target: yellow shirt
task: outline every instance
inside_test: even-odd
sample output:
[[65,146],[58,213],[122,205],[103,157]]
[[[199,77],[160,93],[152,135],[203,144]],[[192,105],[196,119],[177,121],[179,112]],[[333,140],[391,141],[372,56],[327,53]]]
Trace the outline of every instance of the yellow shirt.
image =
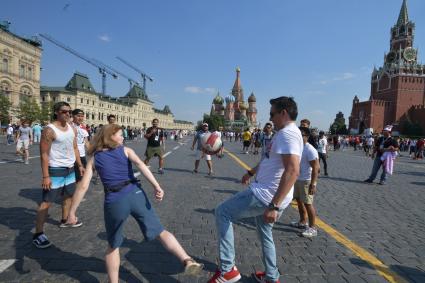
[[242,137],[244,141],[250,141],[251,139],[251,133],[249,131],[245,131],[244,133],[243,131]]

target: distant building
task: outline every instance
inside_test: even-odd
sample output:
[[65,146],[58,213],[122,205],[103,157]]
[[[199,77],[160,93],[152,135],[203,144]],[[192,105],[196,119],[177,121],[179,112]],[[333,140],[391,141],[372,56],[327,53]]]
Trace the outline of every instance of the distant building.
[[224,99],[220,96],[219,92],[213,100],[211,110],[211,114],[223,116],[225,121],[225,128],[227,129],[240,130],[246,127],[257,127],[257,117],[256,98],[253,92],[248,98],[248,104],[244,100],[244,96],[243,89],[241,84],[240,75],[240,68],[236,68],[236,77],[234,85],[231,94]]
[[13,114],[24,97],[32,97],[39,101],[40,93],[40,63],[42,50],[41,44],[38,40],[25,38],[12,33],[9,29],[10,22],[0,22],[0,95],[4,95],[8,97],[12,104],[10,121],[16,123],[17,119]]
[[41,103],[64,101],[70,104],[73,109],[78,108],[84,110],[86,117],[86,123],[95,125],[102,124],[107,124],[107,116],[113,113],[116,117],[117,124],[134,127],[149,127],[153,118],[158,118],[160,127],[168,129],[178,129],[193,130],[194,126],[192,122],[176,120],[168,104],[161,110],[153,107],[153,103],[148,97],[141,87],[134,85],[125,96],[119,97],[106,96],[96,92],[89,79],[86,75],[79,73],[75,73],[64,87],[55,87],[41,86]]
[[390,51],[384,56],[384,65],[378,69],[374,68],[371,79],[371,94],[368,101],[360,102],[356,95],[353,100],[351,114],[349,120],[349,130],[353,133],[357,133],[362,134],[365,129],[373,130],[375,132],[380,132],[386,124],[390,124],[395,125],[394,130],[403,132],[403,122],[420,123],[425,131],[425,65],[418,64],[418,50],[413,47],[415,28],[415,24],[409,20],[407,4],[406,0],[404,0],[401,9],[397,22],[391,29]]

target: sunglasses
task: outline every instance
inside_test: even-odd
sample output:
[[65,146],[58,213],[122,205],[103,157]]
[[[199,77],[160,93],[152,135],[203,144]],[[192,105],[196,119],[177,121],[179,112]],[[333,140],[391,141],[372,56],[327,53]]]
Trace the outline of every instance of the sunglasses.
[[61,114],[70,114],[71,115],[72,114],[72,110],[59,110],[58,112]]

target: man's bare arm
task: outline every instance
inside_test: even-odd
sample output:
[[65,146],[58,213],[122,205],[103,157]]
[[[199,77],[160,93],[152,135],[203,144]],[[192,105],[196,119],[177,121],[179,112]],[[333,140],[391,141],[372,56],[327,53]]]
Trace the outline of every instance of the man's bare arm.
[[56,139],[54,131],[49,127],[46,127],[42,132],[41,138],[40,141],[40,154],[42,173],[42,185],[43,189],[50,189],[50,178],[48,170],[49,164],[49,155],[52,142]]

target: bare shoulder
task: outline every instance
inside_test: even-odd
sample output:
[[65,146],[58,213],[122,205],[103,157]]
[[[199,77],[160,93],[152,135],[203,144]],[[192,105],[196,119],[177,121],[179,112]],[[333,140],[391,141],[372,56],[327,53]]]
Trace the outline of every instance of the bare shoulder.
[[45,127],[42,132],[41,139],[47,142],[52,142],[55,138],[55,133],[52,128],[48,127]]

